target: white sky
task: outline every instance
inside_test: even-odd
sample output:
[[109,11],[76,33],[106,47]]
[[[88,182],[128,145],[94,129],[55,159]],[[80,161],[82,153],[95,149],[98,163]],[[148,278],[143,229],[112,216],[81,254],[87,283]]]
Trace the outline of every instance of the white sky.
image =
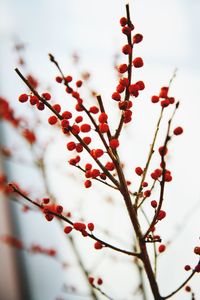
[[[158,92],[161,86],[167,84],[174,69],[178,68],[177,77],[172,87],[172,92],[181,102],[181,107],[176,117],[174,124],[184,126],[185,134],[173,142],[171,161],[174,171],[175,183],[169,191],[168,197],[170,200],[166,206],[173,216],[177,214],[177,218],[169,217],[171,224],[169,229],[164,226],[171,233],[175,225],[179,222],[178,216],[180,212],[180,222],[188,208],[200,201],[199,182],[200,153],[199,132],[200,57],[200,25],[199,21],[200,5],[199,0],[170,0],[166,1],[152,0],[135,0],[131,2],[131,14],[137,31],[144,34],[144,42],[136,48],[136,54],[144,57],[145,65],[143,69],[136,72],[136,78],[144,79],[147,89],[136,104],[135,119],[135,127],[125,134],[124,141],[130,136],[134,137],[135,145],[130,144],[130,149],[125,149],[128,159],[132,156],[132,151],[138,154],[133,160],[133,165],[143,161],[146,147],[150,142],[150,136],[153,130],[158,110],[150,105],[149,100],[150,96]],[[99,1],[89,0],[42,0],[27,1],[23,0],[1,0],[0,23],[0,37],[1,41],[0,60],[1,89],[3,96],[7,96],[13,99],[13,106],[19,107],[15,100],[22,86],[13,71],[16,58],[12,50],[14,36],[27,44],[26,55],[27,62],[31,70],[46,84],[51,81],[56,73],[48,61],[47,53],[52,52],[57,57],[66,70],[71,72],[73,68],[69,58],[73,51],[77,51],[81,57],[81,69],[87,68],[92,72],[95,79],[91,82],[105,98],[111,94],[115,87],[114,77],[111,69],[113,55],[119,52],[124,42],[124,38],[120,33],[119,18],[124,15],[124,0],[103,0]],[[181,267],[184,262],[184,256],[192,260],[193,255],[188,254],[198,242],[199,230],[198,210],[194,216],[194,220],[198,220],[189,224],[185,231],[185,236],[180,237],[180,245],[170,249],[161,262],[162,267],[165,271],[160,273],[162,290],[166,292],[173,289],[173,282],[180,282],[182,272]],[[35,284],[37,292],[36,300],[45,299],[40,293],[41,289],[39,279]],[[178,300],[189,299],[187,294],[183,293],[174,298]],[[177,259],[181,260],[176,268],[175,264]],[[200,292],[199,285],[196,284],[196,291]],[[184,250],[184,239],[188,240]],[[177,270],[173,274],[172,269]],[[33,268],[34,264],[30,262]]]

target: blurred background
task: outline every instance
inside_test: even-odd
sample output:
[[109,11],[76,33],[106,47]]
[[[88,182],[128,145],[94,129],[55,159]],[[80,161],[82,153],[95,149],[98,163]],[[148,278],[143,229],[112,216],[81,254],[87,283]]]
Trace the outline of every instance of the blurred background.
[[[50,196],[62,204],[67,212],[71,212],[73,219],[96,223],[97,235],[123,248],[131,249],[133,245],[131,230],[127,215],[118,193],[98,183],[94,183],[92,189],[85,190],[83,186],[83,174],[68,164],[71,154],[66,149],[67,138],[62,136],[57,128],[50,128],[47,122],[48,112],[37,112],[27,104],[23,105],[18,103],[18,95],[28,91],[13,70],[18,65],[24,74],[30,74],[37,78],[39,85],[38,92],[50,91],[55,101],[69,108],[72,100],[54,80],[58,73],[55,67],[49,60],[48,53],[52,53],[66,74],[72,75],[76,80],[90,74],[82,90],[83,96],[90,106],[95,102],[91,95],[94,91],[101,94],[106,108],[113,113],[109,116],[114,128],[120,116],[111,98],[117,83],[117,75],[114,69],[115,64],[126,62],[120,51],[126,40],[121,31],[119,20],[125,13],[125,1],[119,0],[100,1],[88,0],[34,0],[0,0],[1,7],[0,12],[0,96],[6,99],[15,112],[15,117],[22,119],[20,131],[5,121],[0,121],[1,175],[6,174],[9,181],[15,181],[35,199],[39,199]],[[164,1],[130,0],[130,8],[135,31],[143,34],[145,40],[135,48],[134,55],[143,57],[145,67],[133,72],[134,80],[144,80],[146,88],[134,102],[133,122],[126,127],[121,138],[120,152],[128,179],[132,182],[131,188],[134,192],[139,182],[134,170],[137,165],[144,165],[152,139],[160,109],[159,105],[151,105],[151,96],[159,93],[160,87],[167,85],[177,67],[177,73],[169,94],[181,102],[173,124],[184,128],[184,134],[171,142],[168,160],[173,176],[173,181],[166,187],[166,200],[164,206],[168,217],[159,225],[158,232],[168,246],[167,251],[158,257],[158,280],[162,294],[166,295],[175,289],[188,275],[184,270],[184,264],[196,265],[198,259],[193,253],[193,247],[199,246],[200,210],[199,174],[200,160],[199,125],[200,63],[199,54],[200,50],[199,1],[173,0]],[[103,278],[104,283],[102,289],[115,300],[144,299],[140,291],[140,274],[130,258],[107,250],[93,251],[93,242],[78,236],[73,231],[72,238],[65,238],[59,222],[54,221],[49,223],[34,209],[27,210],[25,206],[14,202],[10,203],[2,192],[1,203],[0,232],[1,236],[0,253],[0,267],[6,275],[0,279],[0,300],[31,299],[29,300],[106,299],[99,293],[92,295],[86,278],[88,274]],[[164,119],[158,141],[157,147],[162,143],[165,135],[169,112]],[[56,250],[56,256],[32,251],[33,247],[39,245],[45,250]],[[192,279],[191,285],[198,299],[200,292],[198,275]],[[27,250],[16,249],[16,241],[5,239],[5,236],[13,236],[23,242]],[[31,144],[23,132],[27,128],[37,136],[37,141]],[[190,295],[182,291],[173,298],[180,300],[189,299]],[[151,300],[148,284],[142,274],[142,279],[146,288],[147,299]],[[156,158],[151,167],[157,166]],[[144,208],[149,212],[148,203]],[[87,273],[83,271],[82,262]]]

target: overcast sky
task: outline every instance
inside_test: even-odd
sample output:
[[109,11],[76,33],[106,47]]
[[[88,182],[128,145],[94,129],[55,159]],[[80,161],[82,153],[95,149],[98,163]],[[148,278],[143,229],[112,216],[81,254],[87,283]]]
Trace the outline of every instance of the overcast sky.
[[[48,53],[53,52],[67,71],[73,69],[70,58],[74,51],[81,55],[81,68],[91,70],[94,77],[93,84],[102,94],[109,95],[115,87],[113,72],[111,68],[113,61],[113,55],[119,52],[124,42],[124,38],[120,32],[119,18],[125,14],[124,4],[123,0],[40,0],[0,0],[1,5],[0,16],[0,74],[1,78],[0,87],[1,93],[12,100],[13,106],[18,107],[15,100],[19,92],[19,81],[13,70],[16,62],[16,55],[13,51],[14,40],[24,42],[26,46],[25,56],[30,70],[46,83],[54,77],[55,72],[48,60]],[[143,120],[152,122],[156,119],[149,111],[150,107],[145,101],[151,95],[159,91],[160,87],[168,83],[174,69],[178,68],[177,77],[173,85],[172,90],[177,98],[181,100],[181,108],[177,119],[185,129],[185,135],[181,142],[177,142],[176,150],[179,154],[177,158],[172,156],[175,167],[183,174],[187,174],[192,167],[192,173],[187,179],[183,176],[178,178],[178,187],[182,189],[188,185],[188,190],[183,192],[181,198],[189,210],[190,206],[187,201],[191,194],[191,189],[194,194],[192,198],[193,204],[200,200],[200,193],[191,187],[199,186],[200,148],[199,140],[200,80],[200,17],[200,2],[196,0],[170,0],[166,1],[154,0],[130,0],[132,18],[137,31],[144,34],[144,42],[136,49],[136,53],[144,58],[145,68],[139,74],[149,89],[143,93],[140,112],[144,111]],[[196,240],[200,232],[191,232],[198,223],[190,226],[185,236],[194,234]],[[187,296],[183,294],[175,299],[179,300],[185,300]],[[144,126],[140,132],[148,132],[148,126]],[[141,135],[135,139],[142,144],[143,140]],[[180,207],[180,202],[175,206],[178,211]],[[174,198],[174,191],[179,192],[172,190],[170,196]],[[177,282],[179,277],[174,275]],[[170,279],[171,271],[167,278]],[[149,130],[153,127],[149,126]],[[41,295],[41,299],[45,300]]]

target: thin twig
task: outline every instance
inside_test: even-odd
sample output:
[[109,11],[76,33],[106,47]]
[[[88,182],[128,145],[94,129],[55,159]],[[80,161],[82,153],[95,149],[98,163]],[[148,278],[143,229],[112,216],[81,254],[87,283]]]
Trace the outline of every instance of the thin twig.
[[163,297],[163,299],[168,299],[170,298],[183,288],[190,280],[194,275],[196,272],[194,269],[192,272],[186,280],[174,291],[168,295]]
[[[166,165],[164,157],[165,155],[164,150],[162,154],[161,153],[161,157],[162,171],[162,178],[160,182],[160,194],[158,206],[156,212],[152,221],[148,229],[144,235],[144,240],[150,232],[152,228],[157,220],[158,215],[162,207],[163,202],[164,198],[165,179],[165,177]],[[170,134],[169,136],[171,125],[171,123],[177,110],[179,106],[179,102],[177,102],[174,110],[171,117],[168,122],[167,135],[166,133],[165,141],[163,147],[163,149],[167,149],[167,145],[170,139]]]
[[[107,182],[102,180],[98,178],[91,178],[102,183],[116,190],[118,190],[120,189],[115,186],[108,183]],[[83,172],[86,173],[85,169],[83,169],[80,165],[76,165],[74,166]]]
[[[24,82],[39,100],[45,104],[58,118],[59,120],[63,120],[64,119],[47,101],[38,94],[38,93],[32,86],[27,79],[23,76],[21,72],[16,68],[15,70],[16,72]],[[119,185],[118,181],[113,177],[110,173],[103,165],[100,161],[99,159],[95,158],[92,155],[92,157],[99,166],[111,181],[118,187]],[[80,134],[74,134],[71,127],[69,125],[69,130],[72,135],[79,141],[86,151],[90,154],[91,152],[90,148],[85,144],[83,140],[79,135]]]
[[[90,112],[85,106],[83,103],[79,105],[81,106],[83,110],[89,118],[91,122],[94,126],[95,130],[98,134],[108,154],[112,160],[116,158],[113,157],[113,154],[106,141],[103,134],[99,131],[99,128],[95,120]],[[50,54],[49,54],[51,62],[53,62],[58,69],[62,76],[64,80],[64,85],[68,87],[70,87],[68,83],[65,79],[62,71],[58,63],[52,55]],[[104,109],[102,101],[99,100],[102,98],[99,95],[97,98],[98,102],[100,101],[101,103],[101,109]],[[109,136],[111,137],[111,135],[109,132]],[[53,57],[53,59],[51,58]],[[105,113],[105,110],[104,111]],[[110,133],[110,130],[109,131]]]
[[[128,43],[131,47],[131,52],[128,56],[128,76],[129,84],[130,86],[132,79],[132,65],[133,47],[131,33],[128,36],[127,34],[127,39]],[[121,132],[124,122],[124,111],[122,111],[121,117],[117,128],[114,137],[117,139],[119,136]],[[129,4],[126,4],[126,12],[128,24],[129,26],[132,25],[130,14]],[[129,86],[126,88],[125,94],[124,101],[129,101],[130,97]]]
[[[135,201],[135,206],[138,207],[139,195],[141,194],[142,188],[142,184],[145,180],[148,169],[152,158],[152,156],[154,152],[154,148],[156,141],[160,126],[160,123],[162,119],[163,113],[163,108],[162,108],[158,119],[155,132],[152,143],[150,147],[149,153],[145,167],[143,171],[143,172],[140,184]],[[139,207],[141,205],[140,203]]]
[[[122,249],[121,249],[102,240],[98,238],[94,235],[88,232],[87,231],[87,236],[94,240],[99,242],[104,246],[112,249],[125,254],[132,256],[136,256],[136,257],[140,258],[140,254],[138,253],[136,253]],[[13,190],[15,192],[21,196],[29,202],[41,209],[43,209],[46,207],[32,200],[26,195],[17,188],[11,183],[9,185]],[[74,223],[68,218],[62,215],[50,210],[48,210],[48,213],[66,222],[72,226],[73,228]]]

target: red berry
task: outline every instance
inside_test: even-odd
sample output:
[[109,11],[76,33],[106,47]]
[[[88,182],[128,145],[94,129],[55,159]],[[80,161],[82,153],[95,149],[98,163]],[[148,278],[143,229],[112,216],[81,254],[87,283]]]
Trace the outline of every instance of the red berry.
[[109,144],[111,148],[115,149],[119,146],[119,142],[118,139],[113,139],[109,141]]
[[200,264],[199,264],[195,266],[194,270],[199,273],[200,271]]
[[159,101],[159,96],[153,95],[151,98],[151,102],[154,103],[160,102]]
[[88,236],[88,232],[86,230],[82,230],[81,232],[83,237],[87,237]]
[[160,210],[158,214],[157,219],[160,220],[164,219],[166,216],[166,212],[162,210]]
[[124,112],[124,118],[128,118],[132,116],[132,111],[131,110],[127,110],[125,111]]
[[104,153],[105,152],[101,149],[96,149],[95,152],[95,154],[97,158],[101,157]]
[[99,116],[99,117],[98,119],[100,123],[104,123],[107,122],[108,116],[106,113],[102,112]]
[[156,171],[155,169],[153,173],[151,173],[151,177],[155,180],[157,180],[162,174],[162,170],[160,169],[156,169]]
[[87,145],[89,145],[91,142],[91,137],[90,137],[86,136],[88,137],[83,137],[83,142]]
[[72,141],[73,142],[68,142],[67,145],[67,149],[70,151],[74,150],[76,148],[76,144]]
[[94,281],[94,277],[89,276],[88,279],[88,280],[91,285],[93,285]]
[[78,231],[82,231],[86,230],[86,225],[83,223],[79,222],[75,222],[73,225],[74,229]]
[[161,98],[167,98],[168,94],[168,92],[169,88],[167,87],[162,87],[160,91],[159,96]]
[[58,76],[55,78],[56,82],[61,83],[63,79],[61,78],[63,77]]
[[102,180],[106,180],[107,177],[105,173],[101,173],[100,176],[100,177]]
[[91,178],[91,170],[87,170],[85,173],[85,177],[87,178]]
[[103,246],[101,242],[97,241],[96,243],[95,241],[94,248],[98,250],[103,248]]
[[139,86],[136,84],[132,84],[129,86],[129,90],[130,94],[136,97],[139,95],[138,89],[139,91]]
[[147,182],[143,182],[142,185],[142,187],[147,187],[148,185],[148,183]]
[[83,147],[82,144],[78,143],[76,146],[76,151],[79,153],[83,151]]
[[158,248],[159,253],[161,253],[165,251],[166,247],[165,245],[161,244]]
[[175,135],[179,135],[183,133],[183,128],[181,127],[176,127],[173,132],[174,132]]
[[119,93],[123,93],[125,89],[125,86],[121,84],[118,84],[116,88],[116,91]]
[[68,83],[72,81],[73,78],[71,78],[73,77],[69,75],[65,77],[65,81]]
[[145,192],[144,190],[144,197],[146,198],[151,196],[151,191],[150,190],[146,190]]
[[145,89],[145,85],[143,81],[139,81],[137,82],[136,83],[137,87],[138,85],[138,90],[144,90]]
[[75,107],[76,111],[80,112],[83,111],[83,106],[81,104],[77,103]]
[[64,232],[67,234],[69,234],[72,230],[73,228],[71,226],[67,226],[64,228]]
[[136,43],[140,43],[143,39],[143,35],[141,34],[135,34],[133,37],[133,43],[138,44]]
[[159,154],[162,156],[165,156],[166,155],[168,151],[167,147],[163,146],[161,146],[160,148],[159,146],[158,152],[159,150]]
[[164,180],[167,182],[168,182],[172,181],[172,177],[170,173],[168,172],[166,172],[164,176]]
[[120,24],[121,26],[125,26],[126,25],[128,21],[126,17],[122,17],[120,20]]
[[72,113],[68,111],[65,111],[62,113],[62,117],[65,119],[71,119],[72,117]]
[[85,165],[85,170],[91,170],[92,168],[92,164],[88,163]]
[[71,87],[67,86],[66,88],[66,92],[70,94],[71,92],[72,94],[73,90]]
[[120,110],[124,110],[128,109],[132,107],[132,101],[122,101],[118,103],[119,108]]
[[93,169],[91,172],[91,177],[94,178],[98,177],[100,175],[100,171],[97,169]]
[[184,269],[187,271],[191,270],[191,266],[189,265],[185,265]]
[[99,108],[95,106],[91,106],[93,107],[90,107],[89,112],[94,113],[92,114],[97,114],[99,112]]
[[78,80],[76,83],[76,85],[78,88],[82,86],[82,80]]
[[87,228],[88,226],[88,229],[92,232],[94,229],[94,224],[92,223],[88,223]]
[[62,128],[67,129],[69,126],[69,121],[65,119],[61,121],[61,126]]
[[113,171],[115,167],[113,162],[107,162],[105,166],[106,169],[110,171]]
[[126,55],[130,55],[132,51],[132,49],[131,45],[127,44],[125,45],[124,45],[122,49],[122,53]]
[[152,200],[151,202],[151,206],[154,208],[158,207],[157,206],[157,201],[156,200]]
[[55,111],[59,113],[60,113],[61,109],[61,106],[59,104],[55,104],[52,106]]
[[165,99],[164,101],[163,99],[160,103],[163,108],[168,107],[170,103],[169,99]]
[[105,133],[108,132],[109,128],[108,124],[106,123],[102,123],[100,124],[99,125],[99,130],[101,133]]
[[41,111],[44,110],[45,106],[44,103],[40,102],[39,102],[36,104],[39,111],[40,109]]
[[152,179],[157,180],[158,178],[158,177],[154,172],[152,173],[151,174]]
[[[71,131],[73,135],[78,135],[80,131],[80,129],[78,125],[74,124],[71,128]],[[69,133],[69,130],[68,131]]]
[[72,96],[72,97],[77,99],[77,101],[80,97],[80,94],[78,92],[74,91],[73,90],[71,94]]
[[47,214],[49,213],[45,214],[45,217],[47,221],[52,221],[54,217],[52,214]]
[[119,82],[119,83],[125,87],[128,87],[129,85],[129,79],[127,78],[121,78]]
[[39,101],[39,100],[35,95],[31,95],[30,98],[30,104],[32,105],[36,105]]
[[44,204],[48,204],[50,201],[50,199],[48,198],[43,198],[43,200],[42,200]]
[[42,97],[46,100],[47,100],[47,101],[51,99],[51,95],[50,94],[46,92],[47,93],[42,93]]
[[90,188],[92,184],[93,183],[89,180],[87,180],[84,182],[85,188]]
[[88,124],[82,124],[80,128],[81,132],[89,132],[91,130],[91,126]]
[[168,98],[168,99],[171,105],[172,104],[175,102],[175,98],[173,97],[172,97]]
[[143,61],[141,57],[136,57],[133,61],[133,65],[135,68],[139,68],[143,66],[144,65]]
[[97,283],[98,285],[102,285],[103,284],[103,280],[100,278],[98,278]]
[[90,153],[93,158],[97,158],[101,157],[104,153],[105,152],[101,149],[92,149],[90,152]]
[[52,125],[56,124],[58,120],[56,116],[51,116],[48,118],[48,122],[51,126]]
[[131,28],[128,26],[124,26],[122,29],[122,33],[126,35],[130,35],[131,33]]
[[127,64],[122,64],[118,67],[118,71],[121,73],[125,73],[128,69],[128,68]]
[[139,176],[141,176],[143,173],[143,171],[141,167],[136,167],[135,169],[135,173]]
[[63,212],[63,207],[61,205],[57,205],[56,207],[56,211],[59,215],[60,214]]
[[190,292],[191,292],[191,287],[189,286],[185,286],[185,291]]
[[83,121],[83,117],[82,116],[78,116],[75,118],[75,122],[78,123],[82,122]]
[[18,99],[21,103],[23,103],[27,101],[28,99],[28,95],[26,94],[21,94]]
[[112,95],[112,99],[116,101],[120,101],[121,97],[119,92],[114,92]]
[[194,252],[195,254],[200,255],[200,246],[199,248],[198,246],[194,248]]

